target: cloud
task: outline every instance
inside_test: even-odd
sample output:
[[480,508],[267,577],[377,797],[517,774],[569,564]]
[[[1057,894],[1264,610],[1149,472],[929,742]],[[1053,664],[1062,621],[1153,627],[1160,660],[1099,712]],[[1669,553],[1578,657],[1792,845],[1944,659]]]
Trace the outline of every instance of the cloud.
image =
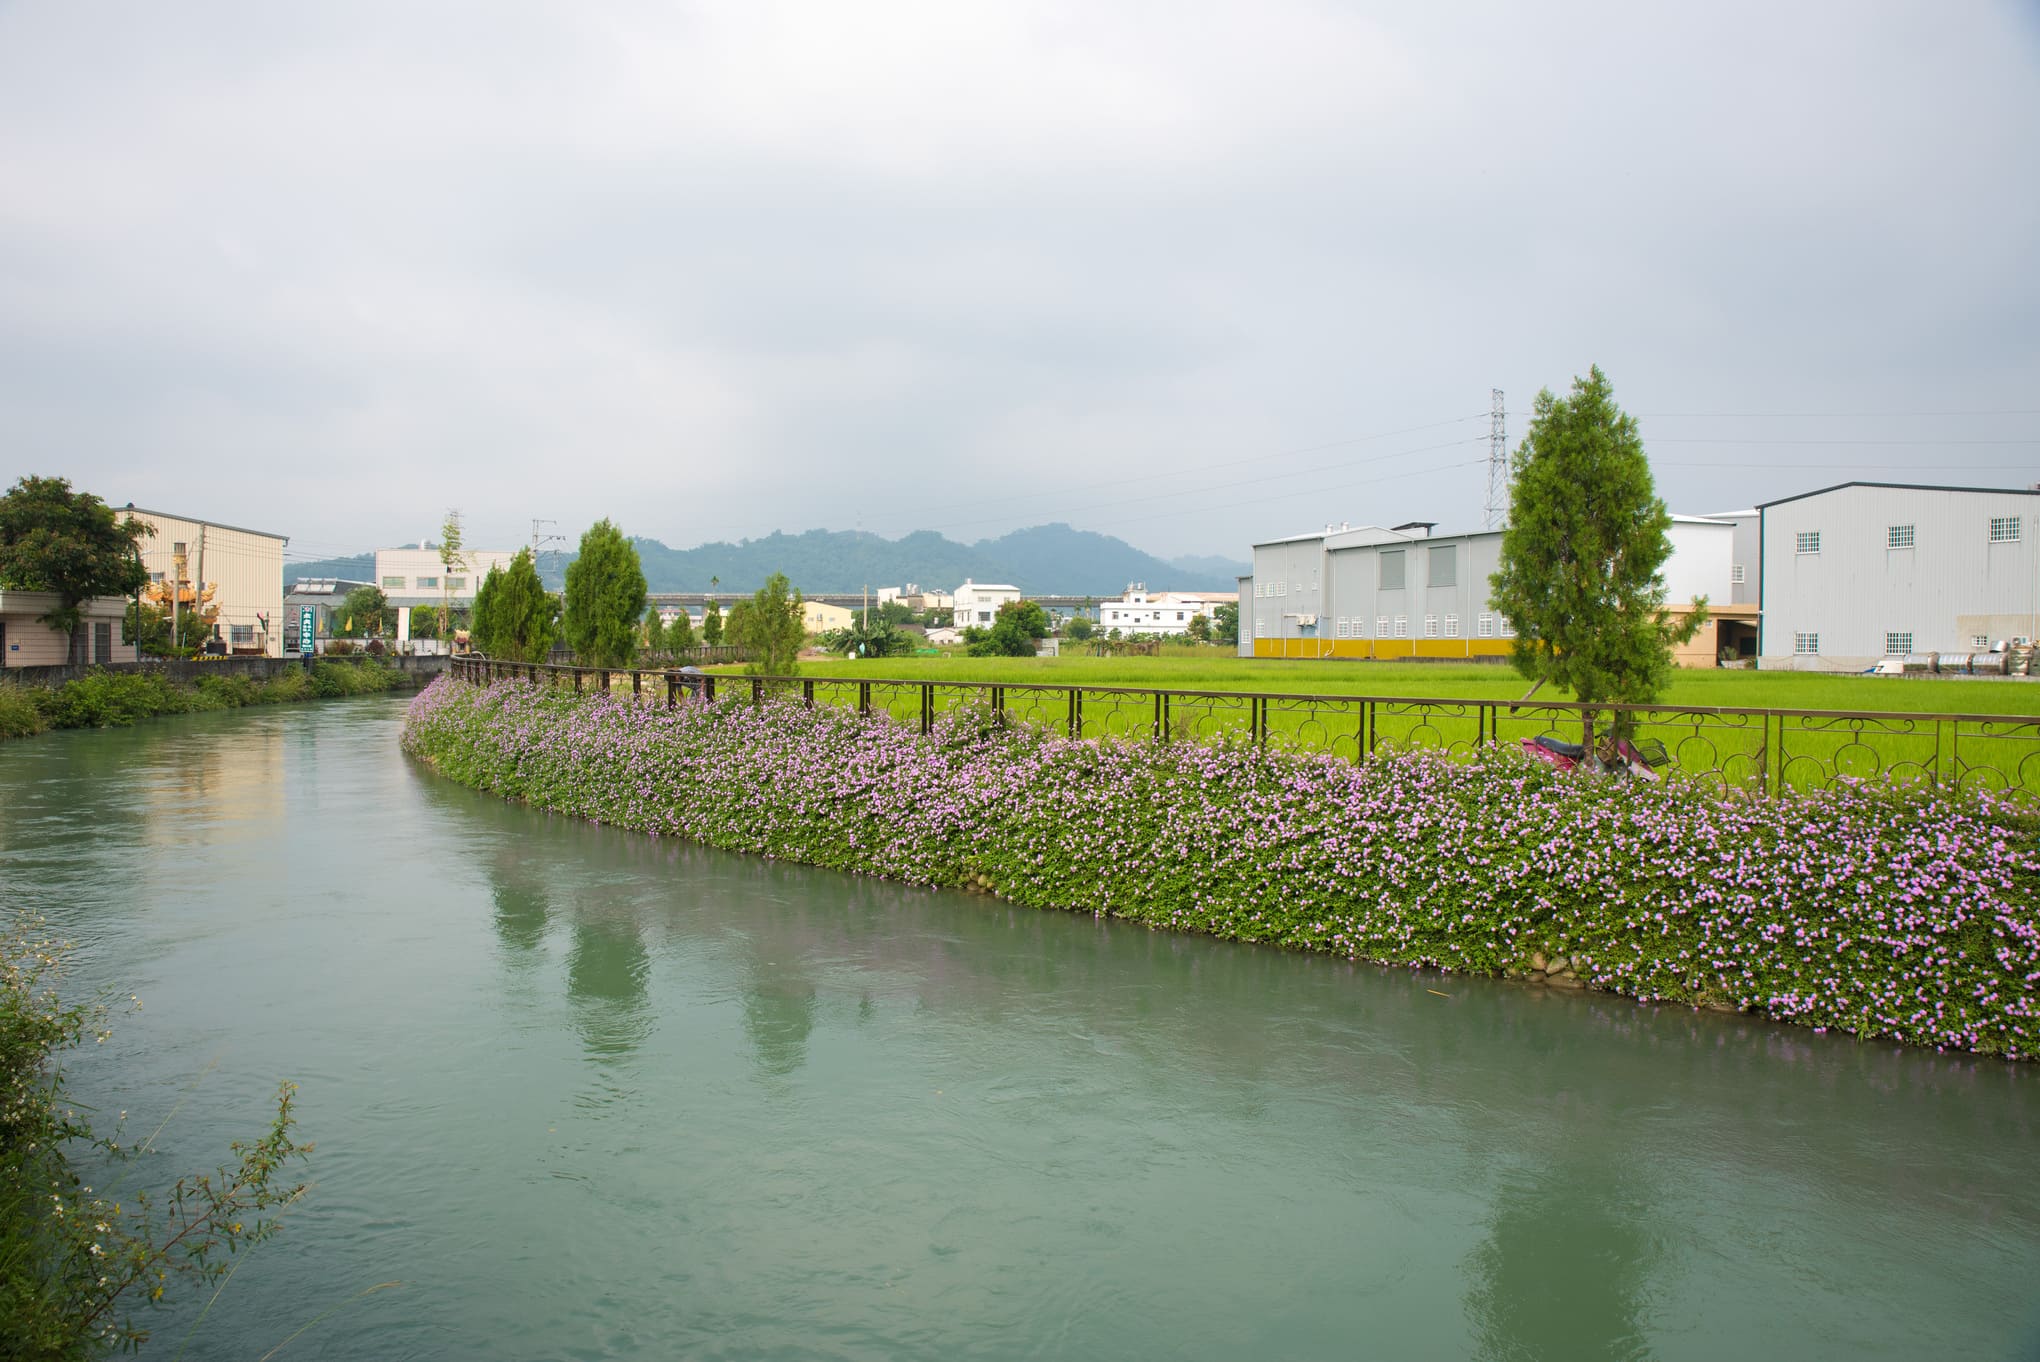
[[[1599,361],[1652,439],[1662,488],[1680,509],[1721,508],[1857,475],[2024,484],[2040,442],[2040,417],[1958,415],[2033,407],[2040,288],[2030,264],[2040,225],[2040,44],[2016,9],[1880,7],[1367,7],[1339,4],[763,3],[11,6],[0,10],[0,434],[22,471],[58,472],[105,495],[287,530],[309,553],[411,539],[459,504],[475,542],[518,542],[538,515],[574,531],[602,516],[675,544],[818,526],[988,534],[1054,517],[1166,552],[1217,552],[1325,519],[1477,519],[1490,386],[1516,410]],[[1294,451],[1422,425],[1424,431],[1312,455]],[[1808,421],[1689,413],[1837,413]]]

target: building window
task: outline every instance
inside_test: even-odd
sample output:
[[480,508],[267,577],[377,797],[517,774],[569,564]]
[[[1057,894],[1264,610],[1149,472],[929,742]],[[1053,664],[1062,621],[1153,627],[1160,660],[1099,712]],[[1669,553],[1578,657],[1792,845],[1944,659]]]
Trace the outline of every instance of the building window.
[[1796,533],[1796,553],[1800,555],[1817,555],[1820,551],[1820,531],[1802,531]]
[[1794,634],[1794,655],[1816,655],[1819,651],[1819,634],[1810,632],[1800,632]]
[[1424,618],[1424,637],[1429,638],[1434,638],[1438,636],[1439,628],[1438,616],[1434,614],[1427,614]]
[[1911,524],[1891,525],[1887,527],[1887,549],[1912,549],[1915,545],[1915,526]]
[[439,588],[439,578],[435,576],[421,576],[416,579],[416,588],[422,590],[430,589],[435,590]]
[[1444,633],[1447,638],[1459,638],[1459,617],[1455,614],[1447,614],[1444,618]]
[[1394,618],[1394,633],[1396,638],[1407,638],[1409,634],[1408,617],[1399,615]]
[[255,631],[253,625],[244,625],[236,624],[230,626],[231,640],[232,644],[239,646],[246,646],[253,645],[255,641]]
[[462,577],[448,577],[447,582],[448,589],[454,592],[464,592],[466,588],[466,579]]
[[1972,647],[1978,650],[1989,650],[1991,645],[1988,637],[1983,635],[1976,635],[1972,637]]
[[1479,637],[1484,638],[1492,637],[1494,632],[1494,617],[1487,613],[1483,613],[1478,616],[1477,625],[1477,632]]
[[1745,567],[1741,564],[1733,564],[1731,568],[1731,583],[1738,585],[1745,584]]
[[1436,587],[1456,586],[1456,545],[1432,546],[1429,551],[1428,574],[1428,585]]
[[1892,632],[1888,631],[1885,636],[1885,656],[1903,656],[1913,651],[1913,634],[1909,632]]
[[1514,625],[1507,617],[1501,617],[1498,622],[1499,636],[1506,638],[1514,638],[1516,631]]
[[399,575],[386,575],[381,578],[381,587],[385,590],[404,590],[406,578]]
[[2021,541],[2021,523],[2018,516],[1991,517],[1989,528],[1989,541],[1993,543],[2015,543]]
[[1404,550],[1382,551],[1378,556],[1379,568],[1379,588],[1385,590],[1401,589],[1405,586],[1406,572],[1406,556]]
[[148,574],[150,583],[160,583],[164,581],[165,575],[162,571],[153,571]]
[[1387,616],[1377,617],[1376,624],[1376,638],[1386,638],[1390,636],[1390,621]]

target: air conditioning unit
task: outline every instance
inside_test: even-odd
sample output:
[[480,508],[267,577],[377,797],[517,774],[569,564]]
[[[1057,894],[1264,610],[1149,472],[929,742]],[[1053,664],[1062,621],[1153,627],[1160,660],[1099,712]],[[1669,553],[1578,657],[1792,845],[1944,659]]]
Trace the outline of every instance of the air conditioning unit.
[[1310,627],[1314,628],[1317,624],[1318,618],[1316,614],[1302,614],[1298,616],[1299,625],[1303,627]]

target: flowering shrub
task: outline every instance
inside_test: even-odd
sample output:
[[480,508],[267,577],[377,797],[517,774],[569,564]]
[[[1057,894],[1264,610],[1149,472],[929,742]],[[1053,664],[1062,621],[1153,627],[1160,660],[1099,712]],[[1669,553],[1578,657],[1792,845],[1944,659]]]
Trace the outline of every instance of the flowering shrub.
[[1635,997],[1733,1008],[1807,1025],[2021,1058],[2040,1056],[2040,857],[2030,816],[1987,794],[1856,783],[1769,799],[1727,798],[1703,783],[1621,784],[1576,779],[1499,749],[1469,763],[1422,752],[1352,762],[1238,746],[1074,741],[961,712],[925,736],[884,718],[790,701],[687,703],[672,711],[626,697],[576,696],[515,682],[481,688],[442,677],[411,704],[404,747],[456,781],[571,816],[822,866],[922,884],[986,889],[1010,900],[1382,962],[1486,973],[1523,973],[1536,955],[1563,955],[1586,984]]

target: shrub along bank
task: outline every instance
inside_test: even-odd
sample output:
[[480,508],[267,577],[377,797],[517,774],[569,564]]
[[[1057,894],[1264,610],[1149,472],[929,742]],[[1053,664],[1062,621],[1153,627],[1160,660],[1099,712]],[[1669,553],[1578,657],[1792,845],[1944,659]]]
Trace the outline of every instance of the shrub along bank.
[[1555,975],[1637,998],[1730,1008],[1806,1025],[2027,1059],[2040,1054],[2040,857],[2031,816],[1986,794],[1859,784],[1765,800],[1727,799],[1705,784],[1618,785],[1569,777],[1502,751],[1469,763],[1422,752],[1351,762],[1242,747],[1067,740],[967,713],[945,717],[927,737],[885,718],[785,701],[689,703],[671,711],[627,699],[544,691],[519,682],[480,688],[442,677],[412,702],[403,745],[453,780],[567,815],[816,865],[929,885],[986,889],[1008,900],[1377,961],[1483,973]]
[[390,691],[408,683],[406,673],[374,663],[334,663],[321,661],[308,670],[289,669],[266,681],[233,675],[205,676],[185,686],[157,672],[96,670],[56,687],[27,686],[0,682],[0,739],[25,737],[54,728],[125,726],[147,717]]

